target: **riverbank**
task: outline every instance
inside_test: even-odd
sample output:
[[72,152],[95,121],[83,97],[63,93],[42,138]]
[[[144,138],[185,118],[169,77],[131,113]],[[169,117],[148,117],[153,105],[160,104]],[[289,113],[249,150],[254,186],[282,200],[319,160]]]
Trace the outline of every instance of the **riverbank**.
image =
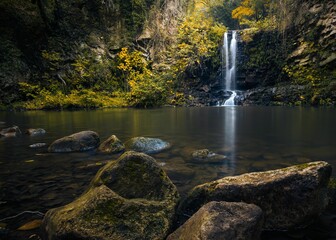
[[[83,91],[75,91],[69,94],[64,94],[60,92],[53,94],[46,93],[31,100],[18,102],[8,105],[0,105],[0,111],[18,111],[41,110],[69,110],[92,109],[121,108],[127,108],[138,107],[131,104],[129,100],[129,94],[118,92],[113,94],[101,92],[96,92],[89,90]],[[322,92],[319,96],[315,96],[311,87],[302,85],[283,85],[268,87],[261,87],[250,89],[246,91],[237,91],[238,94],[234,100],[235,105],[244,106],[251,106],[255,105],[262,106],[302,106],[306,107],[313,106],[324,106],[334,107],[336,104],[336,91],[334,84],[329,84]],[[140,108],[173,107],[192,107],[217,106],[219,102],[223,102],[231,96],[231,91],[216,90],[209,92],[205,91],[209,88],[206,84],[194,90],[183,93],[179,92],[167,98],[165,102],[161,102],[157,104],[154,103],[149,106],[140,106]]]

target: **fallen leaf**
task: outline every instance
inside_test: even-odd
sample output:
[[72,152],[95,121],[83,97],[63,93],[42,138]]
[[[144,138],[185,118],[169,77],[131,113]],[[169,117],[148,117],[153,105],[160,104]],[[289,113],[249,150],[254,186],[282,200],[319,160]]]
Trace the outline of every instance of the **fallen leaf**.
[[42,220],[38,219],[36,219],[23,225],[16,230],[23,231],[32,230],[37,228],[40,227],[41,223],[42,225]]

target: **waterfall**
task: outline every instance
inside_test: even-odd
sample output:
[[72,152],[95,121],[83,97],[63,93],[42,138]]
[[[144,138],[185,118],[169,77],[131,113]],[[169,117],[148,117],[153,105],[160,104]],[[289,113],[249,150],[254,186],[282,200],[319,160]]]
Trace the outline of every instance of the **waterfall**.
[[[232,31],[232,35],[230,43],[229,44],[228,36],[228,32],[225,33],[224,36],[222,51],[222,79],[223,77],[224,79],[224,69],[225,69],[225,79],[222,80],[224,81],[225,80],[225,90],[228,91],[232,91],[232,94],[228,100],[226,100],[223,106],[234,106],[234,99],[237,95],[237,93],[233,90],[235,90],[236,68],[237,46],[237,33],[236,31]],[[224,67],[225,64],[225,68]]]
[[234,100],[237,95],[238,94],[234,91],[232,91],[232,93],[230,97],[230,98],[225,101],[224,106],[235,106],[235,104]]

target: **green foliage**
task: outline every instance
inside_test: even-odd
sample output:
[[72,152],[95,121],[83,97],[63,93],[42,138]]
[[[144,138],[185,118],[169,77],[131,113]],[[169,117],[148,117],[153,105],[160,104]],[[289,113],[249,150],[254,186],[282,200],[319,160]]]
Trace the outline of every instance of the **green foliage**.
[[180,92],[174,92],[176,93],[171,92],[171,96],[169,104],[170,103],[172,105],[179,106],[183,106],[185,105],[187,100],[184,94]]
[[249,43],[244,45],[244,52],[247,57],[245,61],[240,67],[241,71],[248,73],[258,71],[258,75],[263,77],[260,80],[260,84],[265,85],[272,85],[279,82],[284,79],[282,74],[282,70],[285,64],[287,55],[286,49],[283,49],[281,40],[275,32],[261,32],[256,29],[252,29],[249,31],[244,31],[243,39],[249,41]]
[[332,100],[332,93],[334,90],[330,85],[330,76],[326,76],[326,70],[312,66],[306,65],[289,65],[291,66],[286,65],[283,70],[288,76],[292,82],[296,84],[305,86],[306,90],[302,94],[300,97],[302,103],[313,105],[332,105],[334,100]]
[[261,30],[275,30],[279,24],[277,20],[278,19],[277,10],[279,3],[273,0],[243,0],[240,5],[236,8],[232,10],[232,18],[237,19],[242,26],[247,27],[257,28]]
[[110,94],[106,92],[99,92],[87,89],[81,90],[82,91],[74,90],[69,93],[70,94],[65,94],[60,91],[53,92],[43,89],[33,98],[35,99],[31,100],[17,104],[17,108],[32,109],[64,109],[87,108],[94,108],[117,107],[123,107],[127,106],[124,96],[120,93]]
[[61,72],[64,64],[63,62],[64,62],[63,58],[59,52],[43,50],[41,53],[41,55],[44,61],[44,72],[42,76],[42,78],[40,82],[41,87],[45,87],[49,89],[50,91],[55,92],[59,90],[59,89],[63,89],[66,84],[66,83],[62,82],[58,77],[58,73]]
[[121,14],[125,20],[126,27],[129,31],[132,37],[133,38],[142,31],[144,24],[148,17],[148,13],[155,1],[156,0],[130,0],[128,1],[120,1],[120,6]]
[[150,71],[149,68],[148,63],[143,57],[141,53],[142,52],[137,51],[129,52],[128,48],[122,48],[122,50],[118,53],[117,57],[117,69],[119,70],[119,74],[118,74],[121,78],[123,83],[123,87],[124,91],[128,91],[130,83],[132,83],[137,76],[142,74],[146,75],[150,75]]
[[19,82],[19,89],[21,93],[24,97],[24,99],[33,99],[39,95],[40,91],[40,86],[32,84],[31,84],[24,82]]
[[167,81],[165,81],[151,70],[149,63],[142,55],[140,51],[134,51],[130,52],[127,48],[123,48],[118,55],[118,63],[117,67],[121,73],[120,75],[123,80],[124,84],[124,88],[128,91],[127,98],[130,106],[139,107],[146,107],[144,108],[159,106],[166,102],[168,88]]
[[218,47],[221,41],[223,35],[226,30],[224,26],[216,22],[210,17],[203,12],[196,12],[185,19],[185,21],[181,23],[177,38],[177,42],[170,53],[172,64],[172,69],[176,76],[180,76],[185,73],[192,76],[197,76],[199,71],[204,71],[207,67],[206,63],[212,60],[217,61],[217,65],[219,64],[218,51]]
[[130,106],[139,107],[144,107],[144,108],[161,106],[166,103],[167,97],[167,88],[166,84],[162,80],[149,75],[141,74],[131,80],[131,90],[128,95],[128,101]]
[[216,22],[222,23],[225,26],[231,29],[238,29],[238,27],[239,23],[237,19],[233,19],[232,16],[232,11],[239,6],[239,5],[241,1],[231,1],[225,0],[227,1],[219,0],[214,0],[216,1],[211,1],[211,3],[209,7],[209,12]]
[[120,89],[120,82],[114,74],[113,69],[115,66],[114,62],[104,57],[94,55],[94,54],[89,55],[87,52],[83,54],[78,56],[72,64],[73,70],[68,78],[68,84],[71,84],[71,88],[79,90],[82,89],[93,89],[97,91],[105,90],[106,91],[114,91]]
[[296,65],[292,65],[288,66],[285,66],[283,69],[284,71],[290,78],[295,84],[302,85],[306,85],[308,84],[314,87],[318,86],[324,79],[323,78],[323,73],[322,73],[317,69],[308,66]]

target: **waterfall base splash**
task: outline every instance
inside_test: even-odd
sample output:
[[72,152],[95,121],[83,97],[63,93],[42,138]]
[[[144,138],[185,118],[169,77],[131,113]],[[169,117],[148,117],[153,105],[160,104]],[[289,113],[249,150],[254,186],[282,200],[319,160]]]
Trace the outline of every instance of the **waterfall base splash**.
[[231,94],[230,97],[225,100],[221,101],[220,100],[215,103],[217,104],[213,105],[219,107],[228,106],[235,106],[239,105],[239,97],[241,93],[239,92],[241,91],[228,91],[232,93]]
[[235,104],[234,100],[237,95],[238,94],[234,91],[232,91],[232,93],[230,97],[230,98],[225,101],[223,106],[235,106]]

